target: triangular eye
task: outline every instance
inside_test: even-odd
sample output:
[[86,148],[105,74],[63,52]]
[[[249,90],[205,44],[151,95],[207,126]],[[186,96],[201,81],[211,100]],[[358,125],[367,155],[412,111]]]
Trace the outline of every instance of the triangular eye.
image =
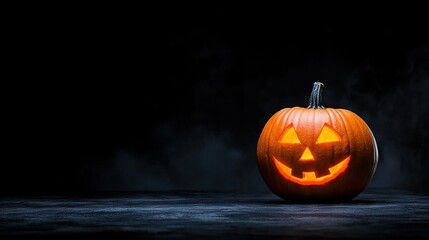
[[334,142],[341,141],[341,138],[339,134],[332,128],[326,124],[323,127],[321,132],[316,142],[316,144],[323,143]]
[[300,144],[301,143],[299,139],[293,126],[291,125],[290,124],[282,134],[279,139],[279,142],[282,143],[296,144]]

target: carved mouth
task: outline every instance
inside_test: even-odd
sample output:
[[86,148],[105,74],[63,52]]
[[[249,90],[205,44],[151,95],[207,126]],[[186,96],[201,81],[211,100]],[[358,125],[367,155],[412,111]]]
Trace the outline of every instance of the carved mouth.
[[343,173],[348,166],[350,160],[350,156],[349,156],[334,166],[329,168],[330,174],[320,177],[316,177],[315,172],[302,172],[304,177],[299,178],[292,175],[292,168],[285,165],[278,160],[273,156],[274,161],[277,168],[282,175],[282,176],[291,181],[301,185],[322,185],[334,179],[342,173]]

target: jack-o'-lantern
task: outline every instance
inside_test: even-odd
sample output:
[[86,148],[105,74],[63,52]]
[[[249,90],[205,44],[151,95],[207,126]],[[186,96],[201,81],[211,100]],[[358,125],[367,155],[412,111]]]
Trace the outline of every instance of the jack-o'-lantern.
[[276,195],[287,200],[314,201],[339,201],[350,200],[362,192],[373,176],[378,162],[378,153],[376,141],[370,129],[363,119],[351,111],[343,109],[324,108],[321,104],[321,96],[323,84],[315,81],[310,97],[309,106],[305,108],[296,107],[281,109],[271,117],[265,125],[259,138],[257,146],[257,161],[260,173],[267,185]]

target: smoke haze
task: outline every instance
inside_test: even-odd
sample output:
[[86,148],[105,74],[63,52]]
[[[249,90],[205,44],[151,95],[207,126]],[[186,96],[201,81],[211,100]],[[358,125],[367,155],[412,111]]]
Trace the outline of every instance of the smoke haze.
[[313,83],[318,80],[325,84],[322,101],[325,107],[349,109],[363,118],[374,132],[379,148],[379,165],[369,187],[406,189],[425,192],[429,187],[428,161],[425,153],[428,141],[429,105],[425,95],[429,92],[429,40],[425,16],[413,12],[414,19],[395,13],[393,17],[377,12],[354,16],[344,13],[330,20],[327,13],[294,16],[290,9],[259,8],[254,11],[239,9],[215,8],[193,11],[189,9],[154,10],[147,14],[128,15],[120,19],[88,13],[79,21],[73,17],[56,16],[52,18],[39,17],[20,23],[9,36],[11,53],[5,67],[12,74],[5,78],[4,134],[5,142],[4,164],[0,171],[0,181],[4,193],[60,193],[89,192],[105,190],[128,191],[186,190],[256,192],[268,190],[258,171],[256,161],[256,144],[264,124],[279,109],[297,106],[306,107]]

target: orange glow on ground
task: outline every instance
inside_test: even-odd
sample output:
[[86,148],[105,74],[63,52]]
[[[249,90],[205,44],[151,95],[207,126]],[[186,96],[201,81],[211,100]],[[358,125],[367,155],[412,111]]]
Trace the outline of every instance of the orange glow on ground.
[[307,146],[303,153],[300,159],[300,161],[313,161],[315,160],[313,155],[308,147]]
[[350,155],[345,159],[339,163],[329,169],[330,174],[320,177],[316,177],[315,172],[303,172],[303,178],[298,178],[292,175],[292,169],[288,167],[282,163],[273,156],[274,161],[277,168],[284,178],[291,181],[301,185],[322,185],[334,179],[339,175],[345,171],[348,166],[350,159]]
[[318,138],[316,142],[316,144],[322,143],[335,142],[340,141],[341,139],[341,138],[337,132],[329,126],[325,124],[322,129],[321,133],[320,133]]

